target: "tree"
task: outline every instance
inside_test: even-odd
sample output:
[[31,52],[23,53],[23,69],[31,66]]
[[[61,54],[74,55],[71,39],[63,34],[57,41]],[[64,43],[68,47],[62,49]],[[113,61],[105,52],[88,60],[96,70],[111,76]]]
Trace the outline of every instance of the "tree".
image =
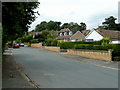
[[80,24],[81,30],[85,30],[87,27],[87,25],[85,23],[81,22]]
[[112,16],[111,16],[107,18],[105,18],[105,22],[102,23],[104,27],[104,29],[114,30],[118,30],[117,29],[118,24],[114,23],[116,22],[114,21],[118,19]]
[[44,30],[43,29],[42,34],[44,40],[47,39],[47,36],[50,32],[48,30]]
[[35,31],[38,32],[45,30],[46,30],[47,26],[47,22],[45,21],[42,22],[36,26]]
[[70,29],[71,25],[68,23],[64,23],[61,27],[61,29],[68,28]]
[[3,47],[7,41],[11,41],[18,38],[19,37],[23,36],[28,30],[29,26],[35,19],[36,18],[35,13],[39,14],[39,13],[34,11],[34,9],[36,9],[40,3],[38,2],[3,2],[2,5],[2,20],[3,18],[2,22],[3,30],[2,36],[3,34]]
[[60,28],[61,22],[59,22],[49,21],[47,24],[47,30],[59,30]]

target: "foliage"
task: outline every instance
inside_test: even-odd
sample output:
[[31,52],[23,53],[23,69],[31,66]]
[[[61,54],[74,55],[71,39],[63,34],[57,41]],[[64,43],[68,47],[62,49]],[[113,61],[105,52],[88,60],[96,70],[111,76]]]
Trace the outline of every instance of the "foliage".
[[62,41],[58,43],[58,46],[62,49],[73,49],[74,48],[74,44],[70,42],[66,42]]
[[117,24],[114,22],[118,19],[112,16],[109,17],[104,19],[106,20],[103,22],[102,21],[103,26],[99,26],[98,29],[102,29],[115,30],[119,30],[120,28],[120,24]]
[[38,43],[39,41],[39,39],[33,39],[29,41],[32,43]]
[[88,41],[90,42],[82,41],[74,41],[76,42],[72,42],[70,43],[79,44],[88,44],[97,45],[101,45],[101,41]]
[[89,44],[76,44],[74,47],[74,49],[87,49],[91,50],[93,47],[93,45]]
[[33,31],[40,32],[38,31],[48,30],[49,31],[54,30],[54,31],[62,29],[67,28],[71,29],[74,33],[75,32],[79,30],[79,31],[87,29],[86,28],[86,24],[82,22],[81,21],[80,25],[76,23],[73,22],[69,23],[65,23],[61,26],[62,23],[60,22],[54,21],[50,21],[48,22],[44,21],[42,22],[36,26],[35,30]]
[[59,22],[49,21],[47,24],[47,30],[60,30],[60,28],[61,22]]
[[56,38],[55,40],[56,36],[54,33],[50,33],[47,35],[47,39],[45,39],[45,43],[44,41],[43,45],[48,46],[57,46],[57,42]]
[[47,36],[50,32],[48,30],[44,30],[43,29],[42,34],[44,40],[47,39]]
[[101,41],[102,46],[103,45],[106,45],[110,43],[110,38],[108,37],[104,37]]
[[21,37],[16,40],[17,43],[29,42],[31,42],[29,41],[33,39],[31,35],[29,35],[27,36]]
[[38,7],[39,3],[37,2],[3,2],[2,5],[2,20],[3,18],[2,22],[3,30],[2,36],[3,34],[3,41],[2,39],[3,47],[7,41],[12,41],[18,38],[19,37],[23,36],[28,30],[30,24],[34,21],[36,17],[35,18],[35,13],[38,13],[33,10],[36,9]]
[[44,21],[42,22],[36,26],[35,31],[39,32],[45,30],[46,30],[47,24],[47,23],[48,22]]

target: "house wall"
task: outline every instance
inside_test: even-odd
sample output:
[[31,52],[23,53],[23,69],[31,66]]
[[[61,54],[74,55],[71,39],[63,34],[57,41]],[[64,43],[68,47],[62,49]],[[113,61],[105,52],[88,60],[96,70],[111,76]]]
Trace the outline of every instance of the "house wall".
[[112,41],[113,44],[117,44],[120,43],[120,41],[118,40],[114,41]]
[[67,52],[68,54],[81,56],[91,58],[100,59],[101,60],[112,61],[112,51],[111,50],[105,51],[91,50],[78,50],[68,49]]
[[95,30],[93,31],[88,35],[84,38],[87,39],[93,39],[93,41],[98,41],[104,38],[102,37],[104,36],[102,36],[97,32]]

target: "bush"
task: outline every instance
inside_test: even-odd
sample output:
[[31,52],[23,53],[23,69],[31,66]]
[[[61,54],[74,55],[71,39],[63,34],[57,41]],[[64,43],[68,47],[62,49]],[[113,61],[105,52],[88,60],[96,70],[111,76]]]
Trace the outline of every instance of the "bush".
[[65,42],[63,41],[59,43],[58,46],[60,46],[61,49],[73,49],[74,48],[74,44],[70,42]]
[[74,41],[76,42],[72,42],[70,43],[79,44],[88,44],[97,45],[101,45],[101,41],[89,41],[91,42],[83,41]]
[[93,45],[93,50],[107,50],[105,46],[101,45]]
[[43,44],[43,46],[57,46],[57,40],[54,40],[50,38],[48,40],[47,38]]
[[33,39],[29,41],[32,43],[39,43],[39,39]]

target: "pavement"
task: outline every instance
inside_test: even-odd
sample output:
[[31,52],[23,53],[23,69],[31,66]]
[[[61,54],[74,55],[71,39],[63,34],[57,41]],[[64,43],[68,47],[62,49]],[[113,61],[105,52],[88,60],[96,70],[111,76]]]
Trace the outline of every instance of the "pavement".
[[103,61],[95,59],[86,58],[78,56],[70,55],[63,53],[53,52],[51,51],[38,48],[23,47],[23,48],[13,50],[13,56],[18,64],[21,66],[22,66],[23,70],[30,78],[30,79],[40,87],[43,88],[118,88],[118,62],[111,62]]
[[21,74],[19,71],[20,67],[19,69],[19,65],[17,65],[13,58],[12,53],[12,49],[7,49],[9,50],[5,50],[3,57],[2,67],[3,65],[2,70],[3,70],[2,73],[2,86],[3,90],[6,90],[8,88],[33,88],[28,82]]

